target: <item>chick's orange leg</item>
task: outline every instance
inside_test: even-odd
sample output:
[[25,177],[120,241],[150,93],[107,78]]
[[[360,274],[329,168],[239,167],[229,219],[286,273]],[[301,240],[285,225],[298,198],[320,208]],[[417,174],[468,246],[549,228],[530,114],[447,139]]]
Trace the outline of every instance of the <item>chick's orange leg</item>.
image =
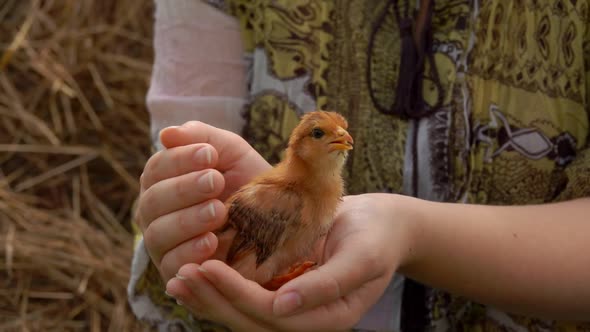
[[289,272],[283,275],[276,276],[262,286],[268,290],[274,291],[279,289],[283,285],[289,281],[301,275],[311,268],[314,267],[317,263],[310,261],[305,261],[305,262],[293,265],[290,269]]

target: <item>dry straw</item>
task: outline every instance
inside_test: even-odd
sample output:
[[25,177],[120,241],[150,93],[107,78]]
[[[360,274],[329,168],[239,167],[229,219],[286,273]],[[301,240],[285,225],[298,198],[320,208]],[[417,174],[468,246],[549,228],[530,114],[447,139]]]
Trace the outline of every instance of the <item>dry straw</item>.
[[138,331],[146,328],[134,319],[127,304],[125,289],[128,278],[132,247],[131,223],[133,206],[138,194],[138,177],[149,154],[149,127],[144,103],[152,59],[152,1],[148,0],[2,0],[0,4],[0,331]]

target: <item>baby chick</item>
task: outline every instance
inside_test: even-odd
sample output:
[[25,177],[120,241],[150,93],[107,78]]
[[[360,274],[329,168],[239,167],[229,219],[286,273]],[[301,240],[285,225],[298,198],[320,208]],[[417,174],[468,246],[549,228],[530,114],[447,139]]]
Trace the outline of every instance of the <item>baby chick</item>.
[[317,111],[305,114],[290,136],[285,158],[271,170],[257,177],[234,193],[226,202],[228,212],[225,226],[218,232],[221,242],[225,238],[228,242],[232,239],[228,252],[226,262],[248,279],[254,280],[268,289],[275,290],[288,281],[302,274],[316,263],[304,260],[309,258],[317,241],[328,232],[332,224],[336,209],[343,195],[344,185],[341,173],[347,157],[348,151],[352,149],[353,139],[347,131],[348,124],[344,117],[334,112]]

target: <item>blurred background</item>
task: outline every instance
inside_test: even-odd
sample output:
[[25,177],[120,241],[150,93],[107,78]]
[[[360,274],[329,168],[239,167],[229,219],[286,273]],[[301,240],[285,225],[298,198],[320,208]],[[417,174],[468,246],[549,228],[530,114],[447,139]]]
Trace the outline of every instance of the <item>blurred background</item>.
[[150,153],[149,127],[145,101],[152,61],[153,4],[151,0],[0,0],[0,331],[141,331],[147,328],[135,320],[127,304],[126,290],[133,244],[132,222],[134,205],[139,191],[138,177]]

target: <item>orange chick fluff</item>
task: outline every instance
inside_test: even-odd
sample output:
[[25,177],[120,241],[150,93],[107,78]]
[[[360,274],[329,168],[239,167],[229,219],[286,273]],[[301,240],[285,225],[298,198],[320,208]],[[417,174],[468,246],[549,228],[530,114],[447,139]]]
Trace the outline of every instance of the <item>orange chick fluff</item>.
[[344,182],[341,174],[348,152],[352,149],[353,139],[347,131],[348,124],[344,117],[334,112],[316,111],[305,114],[290,136],[285,158],[273,168],[257,177],[234,193],[225,203],[228,210],[226,224],[218,232],[221,242],[230,242],[226,262],[246,278],[255,281],[268,289],[275,290],[288,281],[300,275],[316,264],[308,260],[318,240],[328,232],[332,225],[336,209],[344,193]]

